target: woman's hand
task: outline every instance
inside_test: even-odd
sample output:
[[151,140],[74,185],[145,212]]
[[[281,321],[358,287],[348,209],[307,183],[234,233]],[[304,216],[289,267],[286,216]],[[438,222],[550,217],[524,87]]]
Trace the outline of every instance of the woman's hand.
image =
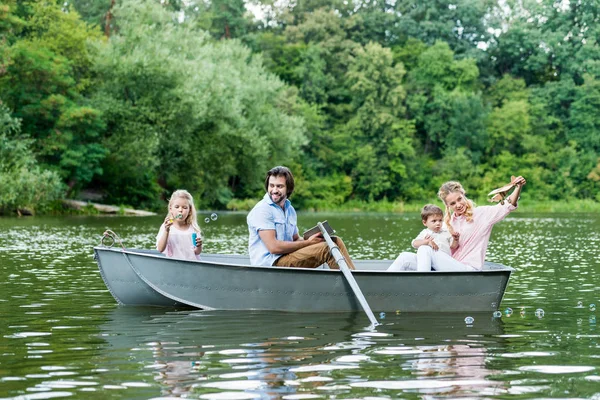
[[522,188],[526,183],[525,177],[519,176],[512,180],[512,181],[516,186],[516,187],[508,198],[508,202],[513,205],[516,206],[519,199]]
[[519,176],[515,178],[514,183],[516,185],[520,187],[521,187],[526,184],[526,179],[521,176]]

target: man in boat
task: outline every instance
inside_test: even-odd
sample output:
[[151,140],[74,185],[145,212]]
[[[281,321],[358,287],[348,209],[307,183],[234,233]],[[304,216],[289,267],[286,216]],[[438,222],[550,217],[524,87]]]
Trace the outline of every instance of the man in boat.
[[[308,268],[315,268],[325,263],[332,269],[340,269],[331,252],[321,233],[314,234],[305,240],[298,233],[296,212],[289,199],[294,189],[294,179],[291,171],[287,167],[277,166],[268,171],[265,181],[265,187],[266,193],[262,200],[251,210],[247,217],[247,222],[249,230],[249,250],[251,265]],[[350,269],[355,269],[341,238],[335,237],[333,239],[344,256]]]

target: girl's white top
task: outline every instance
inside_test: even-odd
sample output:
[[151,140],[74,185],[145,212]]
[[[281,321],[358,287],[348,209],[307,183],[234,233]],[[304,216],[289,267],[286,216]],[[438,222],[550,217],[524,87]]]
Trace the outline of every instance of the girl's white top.
[[[163,253],[168,257],[189,260],[200,260],[201,256],[194,253],[195,248],[192,241],[192,235],[195,231],[190,224],[187,229],[181,230],[172,225],[170,229],[166,247]],[[162,224],[156,239],[156,244],[158,248],[158,242],[165,230],[164,226]]]
[[444,228],[441,229],[440,232],[435,232],[427,228],[422,230],[419,234],[411,243],[414,248],[414,241],[424,239],[427,235],[431,236],[439,248],[439,250],[451,256],[451,246],[453,238],[449,231]]

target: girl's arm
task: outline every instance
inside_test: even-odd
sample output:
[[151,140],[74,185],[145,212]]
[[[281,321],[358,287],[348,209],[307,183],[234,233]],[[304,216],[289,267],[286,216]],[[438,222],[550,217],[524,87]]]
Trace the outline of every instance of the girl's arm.
[[526,182],[525,178],[521,177],[523,176],[518,176],[515,180],[516,187],[511,194],[508,199],[507,199],[509,203],[516,207],[520,194],[522,187]]
[[164,252],[167,246],[168,239],[169,233],[170,228],[173,223],[170,219],[170,218],[167,217],[164,222],[159,233],[159,236],[157,240],[157,249],[160,253]]

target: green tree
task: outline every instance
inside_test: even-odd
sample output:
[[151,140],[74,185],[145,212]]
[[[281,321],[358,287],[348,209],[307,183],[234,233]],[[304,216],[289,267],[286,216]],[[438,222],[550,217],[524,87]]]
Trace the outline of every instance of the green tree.
[[43,169],[38,166],[30,148],[32,141],[21,133],[19,120],[11,117],[8,108],[0,102],[0,214],[14,213],[25,208],[32,210],[36,209],[42,209],[51,202],[62,197],[64,193],[64,186],[56,173]]
[[486,108],[479,92],[479,71],[473,59],[455,60],[453,52],[445,42],[438,42],[419,55],[417,66],[410,72],[407,86],[408,94],[409,115],[416,120],[417,132],[426,153],[439,157],[445,152],[452,152],[462,146],[468,146],[475,161],[480,157],[487,144],[487,134],[485,128]]
[[[98,88],[94,103],[104,112],[108,125],[107,146],[111,153],[108,159],[114,173],[104,175],[103,179],[113,183],[108,196],[115,198],[134,191],[146,197],[142,201],[151,202],[150,181],[158,181],[167,192],[183,186],[196,195],[200,205],[223,206],[234,196],[255,195],[264,172],[272,165],[292,159],[305,141],[303,120],[299,117],[301,107],[294,90],[266,71],[259,56],[252,56],[248,48],[234,40],[215,43],[205,34],[197,30],[193,21],[178,23],[173,15],[154,2],[132,1],[114,9],[115,20],[119,28],[107,45],[100,48],[97,64]],[[130,187],[121,176],[134,178],[135,187]]]
[[598,118],[598,111],[600,108],[600,81],[588,75],[585,78],[584,84],[578,87],[575,98],[570,108],[570,117],[567,122],[568,130],[568,139],[576,141],[582,148],[591,150],[600,154],[600,121]]
[[[346,168],[353,179],[355,194],[362,199],[380,199],[384,196],[397,197],[400,188],[394,186],[410,176],[405,160],[415,157],[412,141],[414,130],[414,124],[404,118],[405,111],[404,102],[406,95],[402,82],[405,72],[402,64],[393,65],[393,55],[391,50],[374,43],[369,43],[363,48],[358,48],[355,52],[347,74],[347,84],[353,100],[353,117],[345,124],[342,147],[343,151],[346,155]],[[350,140],[344,140],[348,135]]]
[[15,110],[13,115],[22,120],[22,132],[33,139],[33,150],[37,158],[45,168],[56,170],[72,190],[77,190],[92,179],[95,174],[100,174],[99,162],[107,152],[97,143],[104,126],[99,112],[87,105],[83,94],[90,84],[92,59],[88,44],[100,35],[81,21],[76,12],[66,12],[55,3],[44,1],[32,1],[26,8],[26,26],[22,33],[8,49],[9,62],[4,75],[0,76],[0,89],[8,106]]

